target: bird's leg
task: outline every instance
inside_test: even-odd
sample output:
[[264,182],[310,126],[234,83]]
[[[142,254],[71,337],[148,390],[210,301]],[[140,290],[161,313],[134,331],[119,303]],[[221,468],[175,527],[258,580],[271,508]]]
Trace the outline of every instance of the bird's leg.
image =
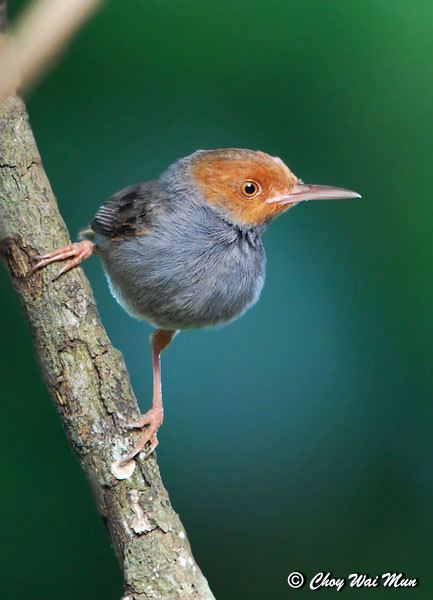
[[170,330],[156,329],[151,336],[152,359],[153,369],[153,399],[151,408],[135,422],[129,425],[133,428],[142,428],[146,427],[138,441],[130,453],[121,459],[121,464],[124,464],[132,459],[144,449],[147,443],[150,443],[150,447],[146,454],[145,458],[154,452],[158,444],[157,433],[163,421],[163,408],[161,378],[161,361],[160,356],[162,352],[170,343],[176,334],[176,330]]
[[36,265],[35,264],[28,274],[31,275],[37,270],[57,261],[68,260],[59,273],[53,278],[53,282],[64,273],[77,266],[84,260],[88,258],[92,255],[95,248],[95,244],[88,240],[83,240],[79,242],[70,244],[51,253],[37,257],[38,261]]

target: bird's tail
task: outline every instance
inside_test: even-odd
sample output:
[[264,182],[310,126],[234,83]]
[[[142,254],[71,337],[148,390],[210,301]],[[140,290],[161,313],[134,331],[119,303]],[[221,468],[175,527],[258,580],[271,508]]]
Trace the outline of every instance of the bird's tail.
[[95,233],[90,227],[86,227],[88,228],[81,229],[78,236],[80,240],[88,240],[93,242],[95,238]]

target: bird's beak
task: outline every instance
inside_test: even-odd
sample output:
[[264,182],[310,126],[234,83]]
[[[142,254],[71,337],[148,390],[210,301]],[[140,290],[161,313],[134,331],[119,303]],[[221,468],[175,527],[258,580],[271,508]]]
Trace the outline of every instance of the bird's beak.
[[293,203],[297,203],[302,201],[317,200],[331,200],[344,199],[361,198],[361,195],[353,191],[336,187],[312,184],[307,184],[299,181],[294,187],[290,194],[277,196],[270,198],[265,202],[270,203],[278,203],[283,205]]

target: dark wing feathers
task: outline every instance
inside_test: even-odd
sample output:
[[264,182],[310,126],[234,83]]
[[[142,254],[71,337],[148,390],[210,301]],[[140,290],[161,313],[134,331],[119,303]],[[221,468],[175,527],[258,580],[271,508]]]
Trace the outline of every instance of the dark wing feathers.
[[137,235],[144,235],[149,229],[151,218],[155,205],[152,193],[153,182],[144,182],[126,188],[115,194],[99,209],[91,223],[91,227],[94,232],[110,238],[122,238]]

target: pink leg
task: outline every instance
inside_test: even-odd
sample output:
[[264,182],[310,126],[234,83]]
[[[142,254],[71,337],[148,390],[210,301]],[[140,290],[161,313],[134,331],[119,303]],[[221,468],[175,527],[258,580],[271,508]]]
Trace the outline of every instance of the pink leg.
[[68,245],[53,252],[46,255],[37,257],[39,261],[29,272],[30,276],[36,271],[54,262],[68,259],[65,265],[53,279],[53,282],[64,273],[77,266],[84,260],[90,257],[93,253],[95,247],[94,243],[88,240],[84,240],[79,242]]
[[160,356],[162,352],[170,343],[176,334],[176,330],[170,330],[156,329],[151,336],[153,371],[153,399],[151,409],[144,414],[135,422],[130,425],[134,428],[146,428],[130,453],[121,459],[120,463],[124,464],[132,459],[144,449],[147,443],[150,443],[150,448],[146,454],[145,458],[154,452],[158,444],[157,433],[163,421],[163,409],[160,362]]

